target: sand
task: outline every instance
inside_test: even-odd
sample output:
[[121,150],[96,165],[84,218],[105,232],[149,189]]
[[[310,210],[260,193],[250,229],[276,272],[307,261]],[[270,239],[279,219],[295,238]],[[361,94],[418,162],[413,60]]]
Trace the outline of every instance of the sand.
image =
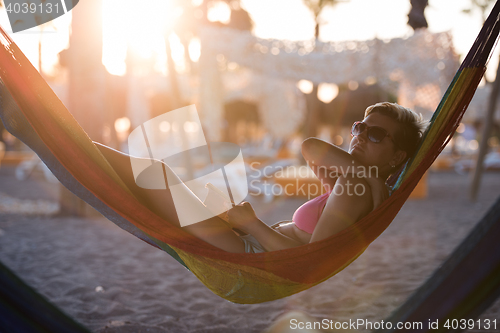
[[[500,173],[489,172],[485,174],[477,202],[470,202],[468,198],[469,177],[455,172],[429,172],[429,196],[425,199],[407,201],[393,223],[353,264],[331,279],[306,291],[281,300],[255,305],[233,304],[213,294],[188,271],[165,253],[152,247],[122,230],[104,218],[70,218],[21,212],[0,212],[0,260],[57,306],[94,332],[261,332],[267,328],[281,315],[293,310],[302,311],[320,320],[346,321],[359,318],[375,322],[385,318],[408,298],[446,258],[481,218],[500,194]],[[57,199],[57,185],[47,183],[39,173],[22,182],[13,179],[13,169],[5,166],[0,169],[0,192],[23,202],[43,199],[42,203],[53,204]],[[269,222],[287,219],[304,200],[279,198],[269,204],[255,199],[255,208],[261,218]],[[500,301],[483,314],[483,318],[500,319]]]

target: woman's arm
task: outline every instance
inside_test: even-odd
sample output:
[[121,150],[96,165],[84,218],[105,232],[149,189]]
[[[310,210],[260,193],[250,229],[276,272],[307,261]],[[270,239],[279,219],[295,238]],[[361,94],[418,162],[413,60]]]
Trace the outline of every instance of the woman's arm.
[[310,242],[318,241],[329,237],[340,232],[354,223],[369,213],[373,208],[371,192],[368,184],[365,179],[348,177],[339,177],[336,184],[325,206],[311,237]]
[[276,231],[268,226],[257,217],[249,202],[244,202],[238,205],[237,205],[228,211],[229,221],[232,227],[239,229],[255,237],[264,248],[268,251],[275,251],[299,246],[304,244],[296,240],[288,237]]
[[367,166],[360,162],[349,153],[337,146],[317,138],[308,138],[302,144],[302,154],[308,164],[324,186],[327,185],[332,189],[335,185],[338,177],[355,177],[364,178],[372,191],[373,203],[373,210],[380,205],[384,200],[388,198],[388,192],[385,186],[385,179],[378,178],[378,169],[375,169],[375,173]]
[[350,175],[355,176],[359,173],[363,172],[367,173],[367,167],[356,159],[349,153],[337,146],[317,138],[307,138],[302,144],[301,152],[306,161],[320,179],[324,177],[326,173],[330,178]]

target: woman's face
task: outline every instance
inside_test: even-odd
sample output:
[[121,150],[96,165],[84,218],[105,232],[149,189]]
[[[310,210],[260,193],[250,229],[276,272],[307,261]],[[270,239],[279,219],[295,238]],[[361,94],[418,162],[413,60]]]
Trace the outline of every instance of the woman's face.
[[381,142],[377,143],[372,142],[367,138],[367,129],[359,135],[352,138],[349,148],[349,153],[359,161],[367,166],[377,166],[379,174],[391,173],[389,172],[392,171],[391,165],[396,165],[403,161],[407,154],[399,149],[392,140],[392,139],[399,128],[397,121],[387,116],[377,113],[371,113],[362,121],[369,126],[377,126],[386,130],[391,137],[390,139],[387,135]]

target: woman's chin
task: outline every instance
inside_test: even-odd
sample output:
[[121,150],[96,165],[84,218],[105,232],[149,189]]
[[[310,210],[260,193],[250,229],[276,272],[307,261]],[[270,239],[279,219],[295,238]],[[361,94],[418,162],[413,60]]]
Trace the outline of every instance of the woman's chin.
[[362,151],[358,149],[353,149],[348,153],[351,154],[353,156],[361,156],[361,154],[360,154]]
[[370,165],[370,163],[366,160],[366,156],[364,155],[362,151],[355,149],[354,150],[350,152],[351,156],[357,160],[357,161],[366,166]]

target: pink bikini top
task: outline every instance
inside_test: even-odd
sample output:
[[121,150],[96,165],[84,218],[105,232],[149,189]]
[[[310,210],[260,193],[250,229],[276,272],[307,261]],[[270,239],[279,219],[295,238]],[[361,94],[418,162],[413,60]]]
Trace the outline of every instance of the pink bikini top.
[[312,234],[319,219],[325,206],[330,194],[333,189],[313,199],[308,201],[302,205],[297,209],[293,215],[292,220],[298,228],[310,234]]

